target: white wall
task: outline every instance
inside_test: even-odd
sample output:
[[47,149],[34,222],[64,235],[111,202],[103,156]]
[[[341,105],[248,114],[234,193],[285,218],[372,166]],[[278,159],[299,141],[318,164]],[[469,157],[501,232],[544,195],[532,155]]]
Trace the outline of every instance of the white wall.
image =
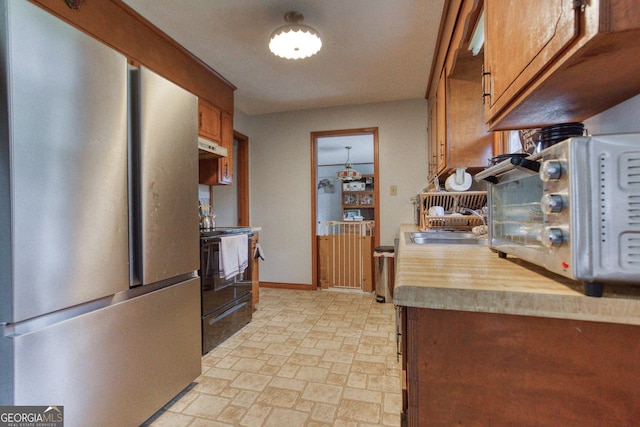
[[[337,179],[336,174],[345,167],[343,166],[332,166],[321,166],[317,168],[317,175],[318,179],[327,178],[331,179],[333,184],[333,193],[328,193],[317,189],[317,197],[316,201],[317,217],[317,222],[332,221],[342,221],[342,193],[341,188],[342,182]],[[324,227],[318,223],[317,230],[318,234],[324,234]]]
[[[316,185],[311,183],[311,132],[320,131],[374,127],[379,128],[379,168],[381,245],[392,245],[400,224],[413,221],[413,206],[410,199],[425,186],[427,179],[427,128],[425,99],[412,100],[323,109],[307,110],[256,116],[248,116],[236,109],[233,128],[249,137],[249,170],[251,225],[263,227],[259,238],[267,258],[260,265],[260,281],[299,284],[311,284],[311,238],[312,234],[311,213],[311,198]],[[389,191],[391,185],[397,185],[397,196],[390,196]]]
[[212,186],[213,202],[212,204],[213,210],[216,215],[215,221],[217,226],[238,226],[237,195],[237,171],[238,170],[237,163],[237,141],[234,140],[233,149],[233,169],[234,179],[232,185],[218,185]]
[[584,121],[585,127],[591,134],[629,133],[633,132],[640,133],[640,94],[630,99]]

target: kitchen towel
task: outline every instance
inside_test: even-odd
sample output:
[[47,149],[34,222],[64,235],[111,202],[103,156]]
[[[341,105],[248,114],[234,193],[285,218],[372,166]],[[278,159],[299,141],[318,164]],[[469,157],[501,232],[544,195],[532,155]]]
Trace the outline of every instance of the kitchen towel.
[[260,258],[262,260],[266,259],[265,258],[264,253],[259,243],[256,243],[253,257],[256,259]]
[[220,240],[220,251],[219,255],[220,261],[220,277],[228,279],[245,271],[248,265],[248,242],[247,235],[241,234],[242,235],[223,236]]

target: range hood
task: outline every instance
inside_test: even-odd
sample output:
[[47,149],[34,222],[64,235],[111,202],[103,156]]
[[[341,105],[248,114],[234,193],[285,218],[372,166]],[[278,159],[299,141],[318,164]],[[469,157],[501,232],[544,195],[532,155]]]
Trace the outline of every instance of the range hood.
[[227,149],[219,145],[213,141],[200,137],[198,137],[199,158],[212,158],[227,157]]

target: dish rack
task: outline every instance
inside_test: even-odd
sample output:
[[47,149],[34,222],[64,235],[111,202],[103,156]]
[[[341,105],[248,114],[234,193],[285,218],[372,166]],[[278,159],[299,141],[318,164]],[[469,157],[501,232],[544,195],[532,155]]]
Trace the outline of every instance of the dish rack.
[[[472,228],[483,224],[482,220],[478,217],[474,215],[450,215],[459,212],[459,208],[467,208],[477,211],[486,206],[487,200],[487,191],[449,192],[426,192],[420,194],[420,230],[425,231],[428,229],[440,229],[471,230]],[[428,213],[429,208],[435,206],[442,206],[445,212],[445,216],[429,216]],[[484,213],[483,216],[486,222],[486,216]]]

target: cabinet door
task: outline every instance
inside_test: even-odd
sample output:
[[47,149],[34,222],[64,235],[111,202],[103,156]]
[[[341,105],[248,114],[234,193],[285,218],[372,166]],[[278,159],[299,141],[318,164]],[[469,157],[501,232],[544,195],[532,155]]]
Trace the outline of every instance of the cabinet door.
[[231,115],[224,111],[220,111],[221,118],[220,145],[227,149],[227,156],[214,159],[199,159],[199,183],[207,185],[228,185],[233,183],[233,119]]
[[212,140],[218,143],[221,143],[221,110],[215,106],[199,98],[198,106],[199,118],[198,122],[199,126],[199,135]]
[[547,66],[554,58],[565,50],[579,34],[579,22],[573,0],[540,0],[536,1],[502,0],[485,0],[485,65],[485,70],[490,73],[488,81],[490,96],[486,104],[488,120],[497,113]]
[[455,59],[455,63],[448,75],[446,81],[446,109],[447,113],[446,142],[446,173],[450,172],[452,168],[482,168],[486,167],[488,159],[492,157],[492,151],[493,139],[491,134],[486,132],[484,117],[484,109],[480,97],[482,90],[482,80],[481,76],[482,64],[482,57],[467,55],[460,52]]
[[537,426],[636,425],[640,415],[640,405],[637,398],[640,369],[637,360],[640,326],[504,314],[402,307],[407,312],[404,339],[403,367],[406,371],[406,399],[403,392],[403,408],[406,412],[408,427],[457,425],[504,426],[533,425]]
[[446,85],[446,71],[444,68],[440,77],[437,89],[436,102],[435,108],[436,112],[436,168],[438,174],[446,168],[447,162],[447,120]]

